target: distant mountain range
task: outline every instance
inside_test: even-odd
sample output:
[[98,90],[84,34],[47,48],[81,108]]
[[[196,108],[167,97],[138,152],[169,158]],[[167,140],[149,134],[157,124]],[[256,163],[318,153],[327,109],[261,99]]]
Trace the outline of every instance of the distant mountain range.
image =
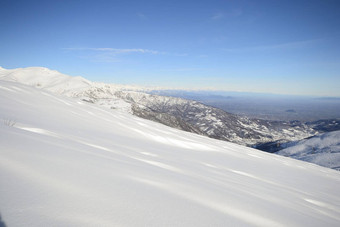
[[205,105],[199,102],[178,98],[146,94],[138,92],[116,92],[115,96],[133,104],[133,113],[138,116],[149,119],[153,119],[161,123],[171,126],[173,125],[163,116],[171,116],[179,122],[185,122],[183,130],[194,132],[213,138],[219,139],[243,145],[251,146],[264,142],[280,140],[290,141],[305,138],[316,134],[315,130],[305,124],[298,122],[269,121],[258,119],[251,119],[226,112],[220,109]]
[[327,119],[340,118],[340,98],[334,98],[306,96],[280,95],[272,94],[251,93],[241,92],[211,91],[196,90],[191,91],[179,90],[154,90],[146,92],[153,94],[167,96],[176,97],[198,101],[204,104],[218,108],[230,113],[257,119],[281,121],[289,121],[298,120],[304,122],[316,121],[320,119]]

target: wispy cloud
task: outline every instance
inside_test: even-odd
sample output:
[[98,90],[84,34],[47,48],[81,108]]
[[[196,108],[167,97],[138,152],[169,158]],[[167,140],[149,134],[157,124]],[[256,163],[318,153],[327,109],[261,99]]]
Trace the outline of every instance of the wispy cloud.
[[136,14],[138,18],[143,19],[141,20],[147,19],[147,16],[145,14],[141,13],[138,13]]
[[175,72],[188,72],[197,71],[201,71],[205,69],[206,68],[191,68],[187,67],[189,68],[177,68],[163,69],[159,71]]
[[212,15],[211,19],[214,20],[220,20],[225,18],[229,18],[241,16],[243,13],[244,12],[240,9],[235,9],[225,12],[216,12],[216,13]]
[[213,20],[218,20],[224,18],[225,14],[220,12],[216,13],[210,18]]
[[323,40],[321,39],[315,39],[311,40],[308,40],[293,42],[284,43],[272,45],[266,45],[249,47],[235,48],[226,48],[221,50],[223,50],[229,52],[237,53],[250,52],[260,51],[277,50],[291,49],[304,48],[315,44]]
[[73,51],[81,53],[81,58],[84,58],[89,59],[94,62],[104,62],[106,63],[121,62],[121,56],[125,55],[140,54],[157,55],[182,56],[187,56],[187,54],[179,53],[171,53],[154,50],[138,48],[128,48],[124,49],[120,48],[87,48],[89,47],[84,48],[80,48],[76,47],[78,48],[61,48],[64,50],[69,51]]
[[105,52],[109,52],[113,54],[125,54],[134,53],[151,54],[164,54],[164,52],[154,51],[156,50],[142,49],[126,49],[108,48],[62,48],[65,50],[83,51],[87,51],[85,50],[92,51]]

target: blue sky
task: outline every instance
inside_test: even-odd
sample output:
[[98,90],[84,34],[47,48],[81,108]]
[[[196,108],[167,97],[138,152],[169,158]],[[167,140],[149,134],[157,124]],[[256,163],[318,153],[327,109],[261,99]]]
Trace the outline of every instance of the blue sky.
[[324,0],[316,1],[310,0],[280,1],[276,0],[260,1],[251,0],[165,1],[65,1],[61,0],[29,1],[0,0],[0,67],[9,68],[36,66],[43,66],[71,75],[80,75],[90,80],[124,84],[131,84],[196,89],[213,89],[218,90],[330,96],[340,96],[340,1]]

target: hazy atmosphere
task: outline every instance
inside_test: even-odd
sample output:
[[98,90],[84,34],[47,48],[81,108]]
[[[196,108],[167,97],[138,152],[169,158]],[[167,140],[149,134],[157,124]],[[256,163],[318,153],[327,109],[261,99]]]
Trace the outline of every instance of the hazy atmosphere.
[[75,76],[80,75],[90,80],[113,83],[188,89],[202,89],[324,96],[340,96],[340,47],[339,43],[340,33],[340,2],[336,0],[299,1],[217,1],[213,0],[205,1],[19,1],[1,0],[0,5],[0,23],[1,27],[0,46],[0,66],[8,69],[32,66],[42,66]]

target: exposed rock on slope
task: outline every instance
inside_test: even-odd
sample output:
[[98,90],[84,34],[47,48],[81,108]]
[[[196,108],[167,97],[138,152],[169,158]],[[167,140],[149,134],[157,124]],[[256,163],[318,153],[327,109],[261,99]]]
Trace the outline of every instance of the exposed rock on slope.
[[[283,140],[287,141],[303,139],[316,133],[313,129],[300,122],[290,122],[268,121],[257,119],[251,119],[231,114],[219,109],[202,104],[198,102],[179,98],[153,95],[137,92],[117,91],[114,95],[128,102],[138,105],[139,109],[134,111],[134,114],[146,118],[153,113],[171,115],[194,127],[196,134],[198,130],[202,134],[207,135],[212,138],[220,139],[244,145],[252,145],[272,141]],[[141,111],[151,114],[140,114]]]

